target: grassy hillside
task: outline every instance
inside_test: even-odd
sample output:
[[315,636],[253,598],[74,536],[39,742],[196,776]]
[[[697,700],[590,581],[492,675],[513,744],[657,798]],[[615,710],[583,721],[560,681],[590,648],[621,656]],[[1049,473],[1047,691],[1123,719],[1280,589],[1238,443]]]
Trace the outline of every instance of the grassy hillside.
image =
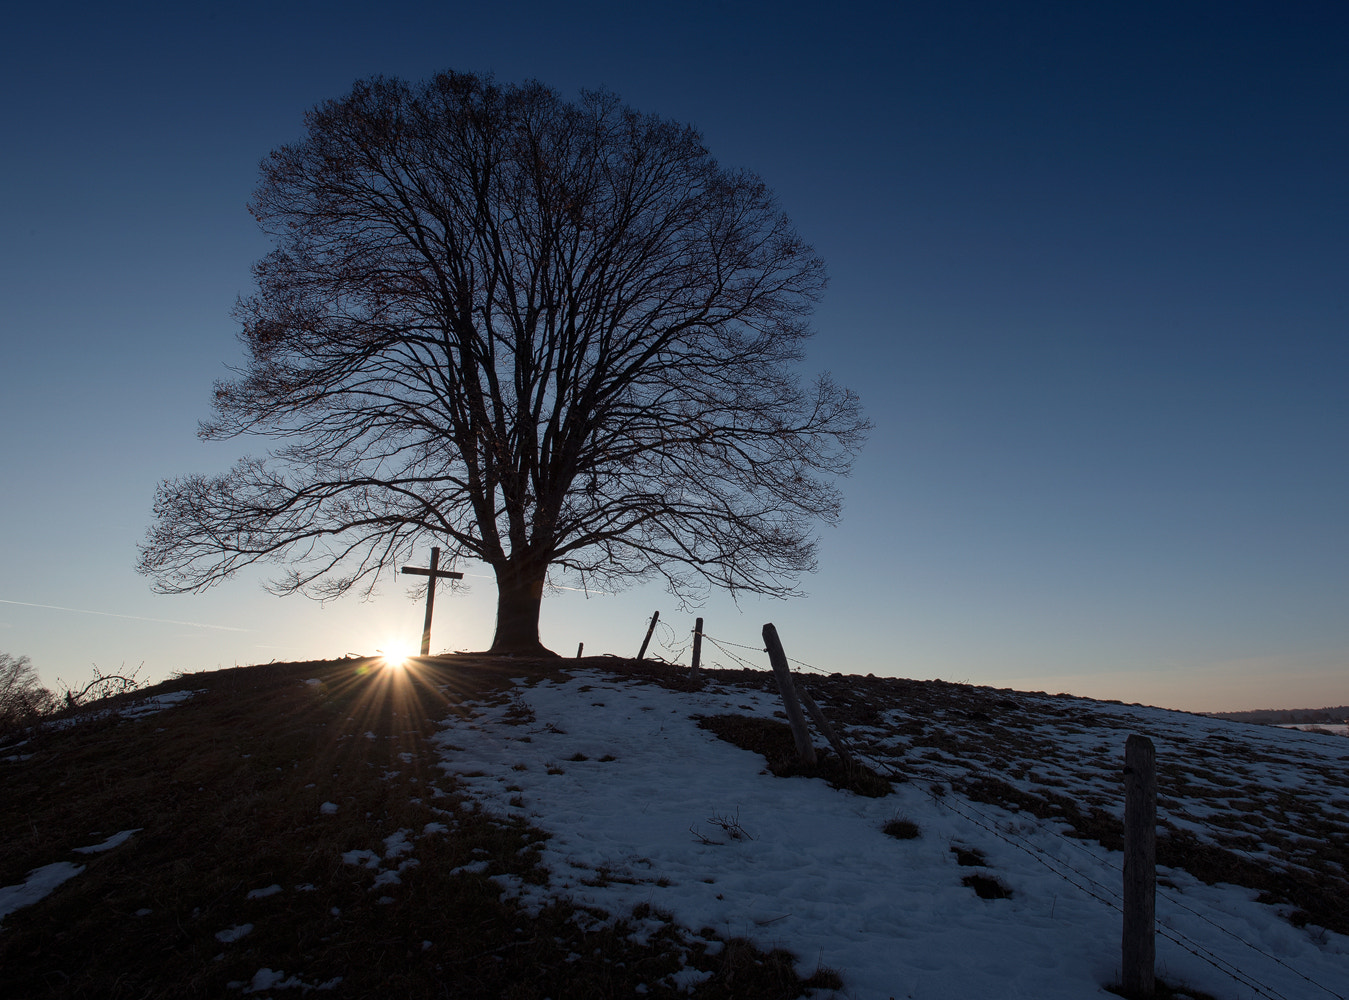
[[[377,659],[269,665],[187,676],[0,742],[0,886],[16,887],[56,862],[81,868],[43,900],[5,915],[0,926],[0,997],[205,997],[297,991],[337,997],[791,997],[844,985],[836,972],[710,929],[683,927],[647,904],[608,915],[564,897],[543,861],[551,816],[529,818],[517,797],[489,810],[479,790],[492,782],[471,746],[491,747],[504,772],[539,782],[593,765],[584,754],[526,764],[518,751],[553,740],[566,720],[534,717],[518,686],[563,681],[580,666],[627,685],[657,684],[687,704],[714,691],[732,711],[701,718],[702,729],[763,757],[765,773],[798,775],[786,726],[772,718],[770,675],[717,670],[692,680],[682,669],[603,658],[525,663],[459,657],[425,660],[416,673],[386,669]],[[815,698],[869,762],[869,770],[844,773],[828,754],[812,773],[825,782],[873,797],[903,786],[957,809],[949,818],[1002,816],[987,833],[1033,826],[1103,850],[1119,847],[1118,762],[1111,749],[1126,732],[1145,725],[1159,741],[1160,863],[1203,882],[1240,886],[1289,925],[1347,934],[1349,743],[1106,703],[957,685],[837,675],[808,679]],[[137,714],[126,706],[178,691],[192,696],[152,714]],[[525,909],[502,886],[540,886],[548,905]],[[667,781],[680,781],[680,760],[670,760]],[[680,968],[703,971],[671,986]],[[597,699],[573,684],[584,706]],[[1245,745],[1247,729],[1267,742]]]
[[[6,997],[209,998],[253,987],[258,969],[304,970],[303,983],[341,997],[624,997],[678,961],[699,961],[713,972],[699,996],[798,996],[803,986],[786,955],[762,954],[738,941],[705,958],[705,942],[673,929],[649,948],[636,948],[620,926],[583,931],[564,902],[533,918],[519,912],[485,876],[451,871],[488,858],[494,870],[542,881],[534,847],[546,835],[519,822],[493,818],[465,803],[426,745],[438,718],[455,713],[461,700],[500,697],[508,676],[541,675],[558,664],[494,664],[455,658],[413,675],[361,660],[248,667],[183,677],[137,695],[194,690],[190,701],[137,719],[96,710],[0,746],[1,887],[21,884],[32,869],[69,859],[85,867],[43,901],[9,914],[0,930],[0,994]],[[385,837],[429,829],[417,843],[419,865],[404,873],[395,903],[370,892],[369,871],[343,861],[346,851],[386,851]],[[125,844],[93,855],[71,853],[133,828]],[[284,886],[284,908],[266,895],[271,886]]]

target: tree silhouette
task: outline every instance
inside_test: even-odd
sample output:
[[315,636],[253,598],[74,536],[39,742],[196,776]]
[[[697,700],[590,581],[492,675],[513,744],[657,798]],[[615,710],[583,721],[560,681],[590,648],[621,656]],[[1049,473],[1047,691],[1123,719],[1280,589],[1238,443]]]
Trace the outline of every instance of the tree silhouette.
[[7,733],[21,726],[31,724],[41,716],[54,710],[58,701],[49,690],[43,686],[28,656],[14,656],[6,652],[0,652],[0,734]]
[[219,383],[203,438],[261,435],[278,442],[266,459],[243,459],[225,476],[188,476],[160,484],[139,566],[162,592],[199,591],[262,559],[288,564],[273,589],[331,598],[359,584],[366,592],[421,540],[442,544],[451,560],[478,559],[494,569],[499,593],[494,652],[539,652],[539,604],[551,568],[603,586],[657,574],[683,600],[698,600],[712,586],[776,595],[793,593],[793,579],[814,566],[814,524],[840,515],[837,486],[868,429],[855,396],[822,376],[805,386],[796,371],[813,306],[825,283],[824,265],[796,232],[757,175],[718,166],[694,129],[628,108],[606,91],[570,102],[537,82],[517,86],[450,71],[416,87],[396,79],[374,78],[307,114],[307,137],[268,156],[251,210],[276,248],[255,265],[256,292],[236,306],[249,359],[233,381]]

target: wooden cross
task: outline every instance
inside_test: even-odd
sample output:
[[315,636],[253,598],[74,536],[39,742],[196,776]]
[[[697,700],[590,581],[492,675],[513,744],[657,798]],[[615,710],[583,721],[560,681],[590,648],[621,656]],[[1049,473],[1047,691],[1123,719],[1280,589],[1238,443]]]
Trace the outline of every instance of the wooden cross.
[[432,547],[430,569],[406,566],[402,567],[402,573],[429,577],[424,627],[422,636],[420,656],[428,656],[429,652],[434,596],[438,579],[463,579],[463,573],[440,570],[438,567],[440,551],[439,547]]

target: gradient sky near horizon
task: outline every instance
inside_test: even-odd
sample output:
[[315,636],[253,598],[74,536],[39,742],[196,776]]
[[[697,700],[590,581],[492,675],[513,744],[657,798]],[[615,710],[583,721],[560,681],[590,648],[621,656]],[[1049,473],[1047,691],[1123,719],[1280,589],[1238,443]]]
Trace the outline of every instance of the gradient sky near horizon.
[[[722,163],[756,169],[831,270],[807,370],[827,369],[860,394],[876,429],[846,486],[844,522],[822,532],[819,572],[801,581],[810,597],[783,603],[713,597],[701,611],[684,611],[655,583],[612,595],[559,591],[544,598],[543,641],[560,652],[635,654],[651,611],[660,609],[666,645],[683,645],[697,613],[711,636],[756,648],[762,623],[775,621],[789,654],[820,668],[1079,694],[1197,711],[1349,705],[1349,6],[1333,2],[871,3],[399,3],[53,4],[10,12],[0,42],[0,205],[0,650],[30,657],[48,684],[142,664],[143,678],[242,664],[369,653],[418,639],[422,609],[393,578],[372,602],[273,598],[247,575],[198,596],[157,596],[133,568],[159,480],[222,469],[265,442],[198,442],[213,383],[242,359],[229,311],[268,245],[245,210],[265,153],[300,136],[304,110],[375,73],[420,79],[446,68],[541,80],[568,94],[603,85],[637,108],[695,124]],[[468,591],[438,597],[434,649],[481,649],[490,642],[496,592],[487,567],[466,564]]]

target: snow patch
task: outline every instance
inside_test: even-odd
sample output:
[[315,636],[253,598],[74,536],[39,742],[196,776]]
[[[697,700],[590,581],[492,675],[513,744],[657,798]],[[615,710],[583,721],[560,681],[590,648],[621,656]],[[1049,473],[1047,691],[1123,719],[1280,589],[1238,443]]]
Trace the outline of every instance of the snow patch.
[[171,707],[182,703],[202,691],[191,691],[183,690],[154,696],[135,702],[120,710],[119,714],[125,717],[134,719],[157,713]]
[[407,836],[413,832],[409,829],[400,829],[384,839],[387,859],[392,859],[412,851],[413,847]]
[[136,833],[144,828],[134,828],[114,834],[99,844],[86,847],[74,848],[74,853],[91,854],[107,851],[119,846]]
[[84,870],[84,866],[63,861],[46,865],[30,871],[24,882],[17,885],[0,888],[0,922],[9,914],[17,910],[35,903],[46,897],[60,885]]

